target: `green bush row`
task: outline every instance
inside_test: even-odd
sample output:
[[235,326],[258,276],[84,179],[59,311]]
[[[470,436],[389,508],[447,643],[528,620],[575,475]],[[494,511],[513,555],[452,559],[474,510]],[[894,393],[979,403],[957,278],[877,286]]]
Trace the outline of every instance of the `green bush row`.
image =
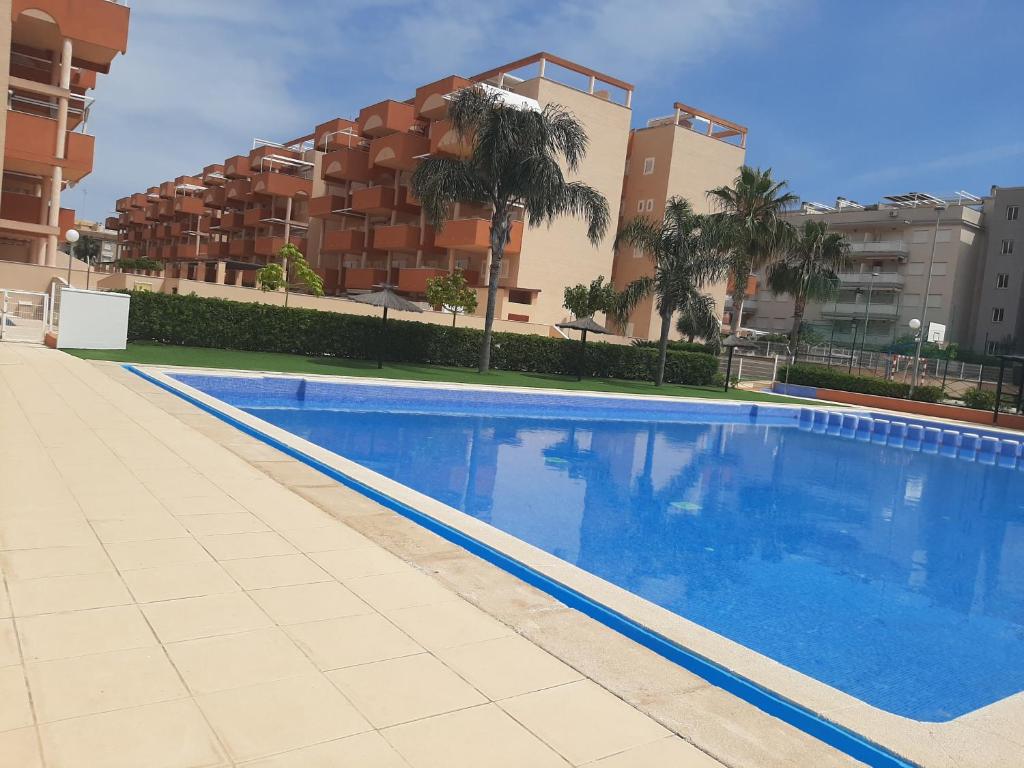
[[964,393],[963,400],[965,407],[990,411],[994,409],[996,400],[994,391],[975,388]]
[[[130,340],[149,340],[175,345],[283,353],[356,359],[375,359],[378,353],[381,323],[380,318],[183,295],[132,292],[128,336]],[[480,330],[401,320],[389,320],[384,358],[389,361],[471,368],[477,365],[482,335]],[[500,370],[554,374],[575,374],[579,364],[580,344],[576,341],[525,334],[494,332],[491,365]],[[593,342],[586,344],[585,375],[597,377],[652,381],[657,367],[657,349]],[[669,351],[664,381],[677,384],[706,385],[713,383],[717,367],[717,357],[703,353]]]
[[[889,397],[909,399],[910,384],[876,377],[856,376],[837,369],[814,365],[799,364],[791,366],[781,366],[777,374],[777,380],[792,384]],[[913,399],[925,402],[940,402],[945,395],[941,387],[929,386],[920,386],[915,389]]]
[[144,270],[155,271],[163,269],[164,263],[157,260],[146,258],[140,258],[138,259],[121,259],[114,263],[119,268],[125,270]]

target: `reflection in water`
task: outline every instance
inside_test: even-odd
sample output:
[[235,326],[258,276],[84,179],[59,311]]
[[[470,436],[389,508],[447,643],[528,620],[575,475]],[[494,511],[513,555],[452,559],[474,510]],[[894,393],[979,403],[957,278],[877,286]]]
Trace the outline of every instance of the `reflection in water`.
[[921,720],[947,720],[1024,689],[1024,473],[784,428],[742,424],[666,424],[272,409],[253,409],[254,414],[516,536],[750,648],[883,709]]

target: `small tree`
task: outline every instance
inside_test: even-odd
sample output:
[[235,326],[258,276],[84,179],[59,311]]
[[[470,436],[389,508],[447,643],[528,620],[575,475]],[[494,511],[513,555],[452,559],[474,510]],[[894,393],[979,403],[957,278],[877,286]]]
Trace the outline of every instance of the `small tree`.
[[457,271],[452,274],[434,277],[427,280],[426,295],[427,301],[433,306],[440,306],[443,311],[450,311],[453,316],[453,327],[455,327],[457,317],[460,312],[469,314],[475,311],[478,304],[477,292],[468,282],[461,271]]
[[618,294],[611,283],[604,283],[604,276],[599,276],[588,285],[580,284],[564,288],[564,296],[563,307],[571,312],[575,318],[579,319],[593,316],[597,312],[605,312],[613,307]]
[[290,286],[293,280],[300,281],[315,296],[323,296],[323,279],[312,269],[299,249],[293,243],[286,243],[277,253],[282,263],[270,262],[257,271],[257,280],[262,291],[274,291],[279,290],[283,287],[285,291],[285,306],[287,306]]
[[84,235],[73,247],[73,255],[80,260],[85,262],[90,265],[97,263],[101,252],[101,243],[98,239]]

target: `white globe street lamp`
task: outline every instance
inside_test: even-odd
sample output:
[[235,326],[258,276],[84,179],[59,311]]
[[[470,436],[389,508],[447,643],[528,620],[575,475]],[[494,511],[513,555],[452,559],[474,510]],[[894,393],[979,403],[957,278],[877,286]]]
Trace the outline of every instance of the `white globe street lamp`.
[[916,332],[920,329],[921,325],[921,321],[916,318],[910,320],[908,324],[911,329]]
[[68,287],[71,287],[71,278],[73,253],[73,246],[80,238],[79,232],[76,229],[72,228],[66,231],[65,236],[65,240],[72,246],[69,250],[68,255],[68,275],[67,279]]

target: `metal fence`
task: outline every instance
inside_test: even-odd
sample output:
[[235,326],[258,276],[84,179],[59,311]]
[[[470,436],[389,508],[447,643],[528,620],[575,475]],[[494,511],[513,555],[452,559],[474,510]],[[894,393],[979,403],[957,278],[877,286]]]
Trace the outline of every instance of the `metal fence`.
[[14,341],[34,343],[42,343],[49,326],[50,315],[49,308],[49,297],[47,293],[16,290],[0,289],[0,341]]

